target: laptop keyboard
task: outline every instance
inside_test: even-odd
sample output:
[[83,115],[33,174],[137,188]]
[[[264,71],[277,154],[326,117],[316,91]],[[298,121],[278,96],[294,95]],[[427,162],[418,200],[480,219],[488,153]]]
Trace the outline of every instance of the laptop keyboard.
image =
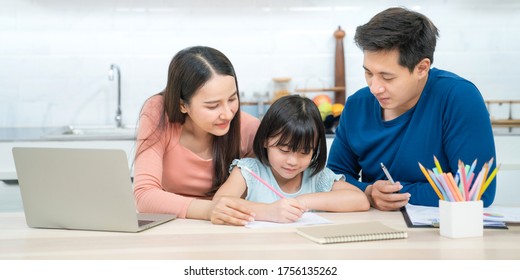
[[148,224],[153,222],[155,221],[147,220],[138,220],[138,226],[140,227]]

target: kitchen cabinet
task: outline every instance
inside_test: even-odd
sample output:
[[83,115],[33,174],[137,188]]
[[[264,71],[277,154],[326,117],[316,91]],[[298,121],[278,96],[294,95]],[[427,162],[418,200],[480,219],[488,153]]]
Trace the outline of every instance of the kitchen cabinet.
[[518,178],[520,178],[520,136],[495,135],[495,141],[497,156],[497,163],[501,164],[501,168],[497,174],[497,191],[494,204],[501,205],[520,206],[520,185],[518,182]]

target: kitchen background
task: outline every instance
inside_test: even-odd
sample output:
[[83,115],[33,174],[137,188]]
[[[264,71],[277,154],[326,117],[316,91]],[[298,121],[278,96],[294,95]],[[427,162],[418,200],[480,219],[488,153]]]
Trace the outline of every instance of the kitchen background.
[[[347,32],[344,40],[346,67],[347,96],[365,85],[361,51],[353,44],[353,36],[357,26],[365,23],[378,12],[391,6],[403,6],[420,11],[430,17],[441,31],[433,66],[453,71],[475,83],[481,91],[485,99],[520,99],[518,88],[518,63],[520,59],[520,2],[513,0],[492,1],[482,0],[387,1],[299,0],[280,1],[270,0],[245,1],[235,0],[182,0],[178,1],[158,0],[143,1],[95,0],[91,1],[69,0],[0,0],[0,127],[27,126],[51,126],[77,124],[114,124],[117,96],[116,82],[108,80],[108,69],[113,62],[121,67],[123,123],[135,124],[143,100],[165,88],[168,63],[179,49],[194,45],[206,45],[214,47],[225,53],[235,65],[243,101],[255,101],[267,93],[266,101],[273,96],[273,77],[292,77],[288,90],[334,86],[334,62],[335,40],[333,33],[339,26]],[[507,114],[506,110],[499,108],[493,114]]]
[[[352,43],[356,26],[366,23],[376,13],[392,6],[405,6],[427,15],[440,30],[433,66],[452,71],[474,82],[486,100],[520,100],[518,64],[520,60],[520,2],[516,0],[431,0],[427,1],[351,0],[290,0],[286,1],[264,0],[249,1],[245,0],[149,0],[122,1],[118,0],[0,0],[0,130],[10,131],[14,127],[50,127],[74,125],[114,125],[117,105],[117,82],[108,79],[110,64],[116,64],[121,68],[122,115],[124,124],[135,126],[139,111],[145,99],[162,90],[165,86],[168,66],[175,53],[188,46],[205,45],[217,48],[229,57],[236,69],[242,101],[263,102],[270,100],[275,89],[273,78],[291,77],[287,90],[292,92],[297,88],[325,88],[334,86],[334,61],[336,40],[333,35],[339,25],[347,33],[343,41],[346,64],[346,91],[347,97],[365,85],[361,51]],[[515,131],[504,128],[505,136],[496,136],[498,161],[505,163],[498,176],[499,188],[496,201],[519,206],[520,188],[516,187],[520,173],[520,146]],[[20,211],[21,203],[18,185],[0,181],[0,211]],[[11,147],[21,143],[4,141],[0,142],[0,172],[4,178],[15,178]],[[94,145],[132,149],[133,141],[85,141],[81,142],[47,141],[45,145],[65,146]],[[509,106],[494,104],[491,111],[494,118],[508,119]],[[512,105],[511,117],[520,119],[520,103]],[[37,146],[45,142],[22,142],[22,144]],[[259,111],[249,108],[252,113]]]

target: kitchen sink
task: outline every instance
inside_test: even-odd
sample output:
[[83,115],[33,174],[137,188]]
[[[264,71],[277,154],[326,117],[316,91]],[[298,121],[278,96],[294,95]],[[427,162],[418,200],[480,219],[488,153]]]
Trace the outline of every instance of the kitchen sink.
[[94,125],[74,126],[70,125],[56,128],[43,135],[42,138],[50,140],[134,140],[136,137],[136,126],[126,126],[122,127],[110,126],[98,126]]

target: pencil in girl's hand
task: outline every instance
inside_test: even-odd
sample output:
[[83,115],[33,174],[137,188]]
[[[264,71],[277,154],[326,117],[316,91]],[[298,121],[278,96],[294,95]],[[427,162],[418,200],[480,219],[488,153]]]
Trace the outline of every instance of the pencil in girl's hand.
[[281,198],[285,198],[286,197],[282,194],[272,186],[269,184],[259,176],[247,167],[246,166],[240,166],[247,171],[254,177],[261,182],[261,183],[272,191]]

